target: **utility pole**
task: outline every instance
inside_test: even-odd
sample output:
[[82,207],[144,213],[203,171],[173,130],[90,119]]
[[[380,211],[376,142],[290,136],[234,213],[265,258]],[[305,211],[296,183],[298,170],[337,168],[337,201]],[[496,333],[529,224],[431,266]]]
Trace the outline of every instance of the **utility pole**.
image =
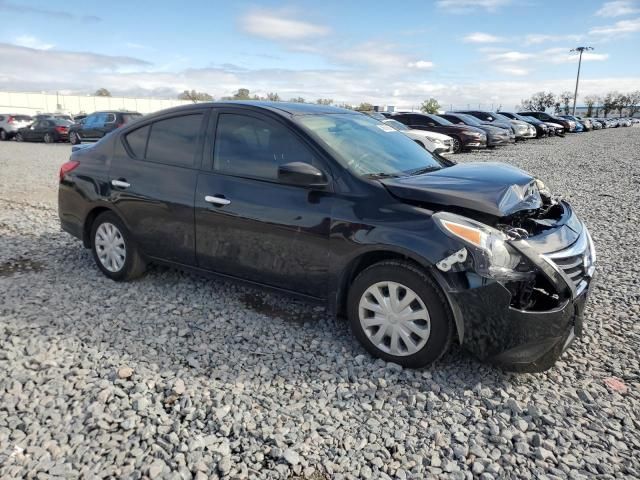
[[585,51],[593,50],[593,47],[587,46],[580,46],[573,49],[569,52],[579,52],[579,62],[577,74],[575,90],[574,94],[573,109],[572,115],[576,116],[575,115],[577,96],[580,75],[581,63],[582,56]]

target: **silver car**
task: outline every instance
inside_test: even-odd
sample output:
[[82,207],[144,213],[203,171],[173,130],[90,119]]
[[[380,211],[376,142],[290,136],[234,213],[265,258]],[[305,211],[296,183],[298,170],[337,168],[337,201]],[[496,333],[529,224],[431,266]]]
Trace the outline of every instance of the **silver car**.
[[14,137],[18,130],[31,124],[33,120],[31,116],[22,114],[0,114],[0,140],[4,141],[9,140]]

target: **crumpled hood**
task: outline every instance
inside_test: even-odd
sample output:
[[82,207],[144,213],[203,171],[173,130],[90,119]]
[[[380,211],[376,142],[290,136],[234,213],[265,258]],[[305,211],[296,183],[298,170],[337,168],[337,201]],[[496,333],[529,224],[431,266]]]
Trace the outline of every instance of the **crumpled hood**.
[[396,197],[407,200],[447,206],[453,206],[469,209],[499,217],[507,216],[520,211],[540,208],[542,203],[535,179],[524,171],[506,164],[498,163],[477,163],[459,164],[422,175],[380,179],[385,187]]

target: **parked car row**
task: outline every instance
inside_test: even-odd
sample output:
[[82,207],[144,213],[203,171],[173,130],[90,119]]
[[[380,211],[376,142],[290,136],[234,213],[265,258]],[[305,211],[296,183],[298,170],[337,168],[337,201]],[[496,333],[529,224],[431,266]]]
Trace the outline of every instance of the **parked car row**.
[[[401,130],[432,153],[446,154],[475,149],[492,148],[522,140],[552,136],[563,136],[567,133],[579,133],[597,129],[631,125],[640,122],[640,119],[605,119],[585,118],[569,115],[552,115],[545,112],[526,111],[520,112],[494,112],[478,110],[459,110],[436,114],[413,112],[368,112],[369,115],[397,129]],[[446,136],[439,138],[440,146],[433,146],[418,139],[420,135],[424,136],[424,131],[433,136],[437,134]],[[450,145],[450,149],[443,148],[443,145]],[[398,128],[401,123],[404,127]]]
[[103,137],[110,132],[142,116],[140,113],[128,111],[99,111],[86,116],[80,115],[73,117],[67,114],[38,114],[34,116],[13,114],[0,114],[0,140],[9,140],[13,138],[18,142],[29,141],[50,143],[59,142],[70,142],[77,145],[83,141],[96,141]]

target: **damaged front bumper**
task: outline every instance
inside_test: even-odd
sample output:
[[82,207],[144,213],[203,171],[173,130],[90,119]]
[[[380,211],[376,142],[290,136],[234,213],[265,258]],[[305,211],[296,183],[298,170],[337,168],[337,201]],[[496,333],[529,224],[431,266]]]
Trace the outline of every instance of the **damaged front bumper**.
[[537,372],[549,369],[569,346],[575,338],[581,336],[583,329],[583,313],[588,296],[594,285],[595,263],[595,250],[587,229],[575,216],[569,206],[565,205],[565,213],[557,226],[540,235],[510,242],[531,264],[537,273],[532,300],[523,308],[515,299],[518,293],[514,285],[481,276],[470,270],[455,273],[449,271],[454,262],[465,262],[460,251],[442,261],[448,265],[438,264],[439,275],[453,312],[461,344],[478,357],[510,371]]

